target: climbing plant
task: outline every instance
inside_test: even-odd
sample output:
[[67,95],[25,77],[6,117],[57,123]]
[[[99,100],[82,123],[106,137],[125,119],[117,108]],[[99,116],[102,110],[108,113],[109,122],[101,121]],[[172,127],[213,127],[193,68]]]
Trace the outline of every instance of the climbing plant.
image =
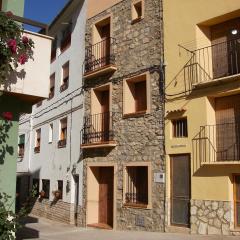
[[24,35],[24,32],[21,24],[17,23],[13,18],[13,14],[10,12],[4,13],[0,11],[0,84],[4,82],[7,78],[11,72],[16,71],[19,65],[24,65],[29,59],[33,59],[33,52],[34,44],[33,40]]

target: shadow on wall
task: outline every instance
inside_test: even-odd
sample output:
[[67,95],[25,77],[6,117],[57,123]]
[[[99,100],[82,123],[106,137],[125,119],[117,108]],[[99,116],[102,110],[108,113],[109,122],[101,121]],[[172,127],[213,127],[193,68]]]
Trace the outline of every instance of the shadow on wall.
[[10,129],[13,125],[11,121],[4,120],[3,119],[1,123],[0,121],[0,164],[4,164],[5,159],[7,154],[13,155],[14,154],[14,150],[13,146],[9,146],[7,143],[7,142],[9,138],[9,133]]

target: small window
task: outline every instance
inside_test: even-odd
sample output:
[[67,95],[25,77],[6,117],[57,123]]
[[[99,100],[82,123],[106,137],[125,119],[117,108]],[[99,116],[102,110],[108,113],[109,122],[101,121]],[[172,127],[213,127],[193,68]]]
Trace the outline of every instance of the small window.
[[24,157],[25,143],[25,134],[23,134],[19,136],[18,149],[18,156],[22,158]]
[[60,120],[60,132],[58,144],[58,147],[61,148],[66,146],[67,138],[67,118],[64,118]]
[[40,107],[42,105],[42,101],[39,101],[36,105],[36,107]]
[[67,28],[63,30],[62,34],[61,47],[61,52],[63,52],[68,48],[70,47],[71,43],[71,25],[72,27],[71,23],[68,23],[68,24]]
[[33,189],[35,193],[34,196],[37,197],[38,197],[39,193],[39,186],[40,188],[39,183],[39,179],[34,178],[32,182],[32,191]]
[[176,138],[181,138],[188,137],[188,133],[187,118],[184,118],[180,119],[172,120],[173,132],[173,137]]
[[37,129],[35,133],[35,146],[34,151],[35,153],[39,153],[40,151],[41,137],[41,129]]
[[59,199],[62,199],[63,189],[63,181],[62,180],[58,180],[58,191],[60,192],[60,196]]
[[51,75],[50,78],[50,84],[49,95],[49,99],[52,99],[54,97],[55,83],[55,73]]
[[57,39],[55,39],[52,41],[51,54],[51,62],[55,61],[56,57],[57,45]]
[[43,198],[49,199],[50,185],[50,180],[44,180],[46,179],[42,180],[42,192],[45,192],[41,195],[42,197]]
[[49,143],[52,143],[53,139],[53,124],[52,122],[49,126]]
[[65,91],[68,87],[69,81],[69,62],[67,62],[67,63],[63,65],[62,70],[62,81],[60,89],[61,92]]
[[136,1],[137,0],[133,1],[132,6],[132,23],[136,22],[142,19],[143,17],[143,0],[138,0]]
[[144,207],[147,207],[148,203],[148,167],[146,166],[130,166],[126,167],[126,183],[125,200],[125,204],[128,205],[140,205]]
[[127,80],[124,83],[124,100],[123,98],[124,104],[124,113],[125,117],[129,115],[144,114],[148,111],[149,111],[149,103],[150,99],[148,99],[147,93],[149,89],[147,85],[147,80],[146,75],[143,75]]

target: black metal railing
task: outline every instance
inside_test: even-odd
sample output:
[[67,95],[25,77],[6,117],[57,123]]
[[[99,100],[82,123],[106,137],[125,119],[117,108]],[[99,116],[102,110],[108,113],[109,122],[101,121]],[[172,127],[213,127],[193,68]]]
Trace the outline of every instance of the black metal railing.
[[105,112],[103,113],[96,114],[85,116],[84,119],[84,123],[83,128],[81,132],[81,144],[99,144],[111,141],[113,140],[113,128],[112,115],[114,115],[110,112]]
[[193,139],[193,156],[195,164],[200,163],[222,162],[233,161],[240,161],[240,123],[222,123],[224,124],[200,126],[200,132]]
[[127,192],[125,195],[125,203],[128,204],[148,204],[148,194],[146,193],[147,194],[139,193]]
[[216,44],[196,50],[192,52],[192,56],[190,60],[184,67],[184,77],[185,81],[192,85],[214,80],[219,78],[231,76],[236,74],[240,74],[240,39],[235,39],[227,41],[217,44]]
[[115,39],[110,37],[86,48],[85,53],[85,68],[84,73],[86,74],[112,64],[115,64],[115,56],[113,52],[113,46],[115,43]]

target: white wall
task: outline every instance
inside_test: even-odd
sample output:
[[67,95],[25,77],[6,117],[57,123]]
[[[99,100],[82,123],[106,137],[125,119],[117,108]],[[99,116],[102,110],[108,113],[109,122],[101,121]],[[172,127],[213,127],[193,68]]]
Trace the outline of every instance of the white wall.
[[[55,72],[55,92],[54,97],[50,100],[44,100],[40,107],[33,106],[31,117],[32,118],[31,145],[25,147],[30,149],[30,156],[28,159],[24,158],[24,161],[28,161],[30,166],[30,172],[33,178],[46,179],[50,179],[50,200],[53,200],[52,191],[57,189],[57,180],[64,180],[63,197],[63,201],[74,203],[74,193],[72,173],[73,166],[76,165],[76,172],[79,176],[80,181],[79,198],[79,203],[81,206],[82,198],[82,173],[83,169],[82,162],[79,162],[80,152],[80,132],[82,128],[83,114],[84,114],[83,107],[82,76],[82,67],[84,60],[84,53],[86,11],[85,2],[82,8],[75,9],[72,15],[73,28],[71,45],[64,53],[60,53],[60,46],[61,30],[58,34],[58,47],[56,60],[51,65],[51,71],[48,77]],[[59,137],[59,129],[60,119],[64,117],[68,117],[67,136],[67,143],[66,148],[57,148]],[[69,88],[60,94],[62,66],[68,61],[70,61]],[[35,130],[41,127],[41,146],[40,153],[34,153],[35,139]],[[51,144],[48,142],[49,138],[49,124],[53,122],[53,140]],[[72,185],[70,193],[66,193],[66,185],[68,179]],[[24,124],[20,124],[20,134],[26,126]],[[18,165],[18,170],[20,165]],[[41,182],[40,189],[41,191]]]

